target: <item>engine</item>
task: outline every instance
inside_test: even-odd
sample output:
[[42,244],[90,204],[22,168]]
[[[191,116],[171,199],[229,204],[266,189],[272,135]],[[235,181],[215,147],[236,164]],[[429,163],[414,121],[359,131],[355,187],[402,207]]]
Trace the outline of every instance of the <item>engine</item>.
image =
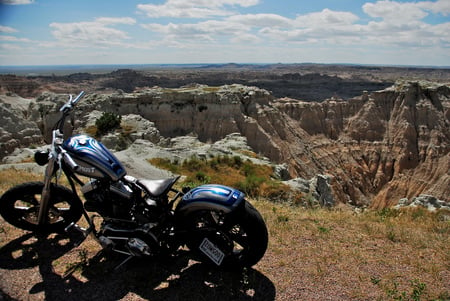
[[115,219],[126,220],[136,222],[137,224],[154,223],[158,221],[162,212],[155,201],[147,196],[141,191],[133,191],[127,182],[118,181],[113,183],[107,183],[100,180],[94,179],[84,185],[81,190],[86,200],[84,206],[87,211],[93,212],[97,212],[103,216]]
[[[83,185],[81,189],[86,201],[84,204],[86,211],[97,212],[105,218],[99,232],[99,241],[104,248],[113,250],[120,253],[135,256],[139,256],[155,254],[158,250],[160,245],[159,238],[165,233],[159,226],[159,220],[161,213],[156,201],[152,200],[136,187],[125,181],[119,181],[111,183],[95,179]],[[133,191],[133,187],[137,191]]]
[[97,212],[104,216],[113,218],[126,219],[130,218],[131,209],[133,205],[133,193],[132,189],[121,181],[112,183],[107,183],[94,179],[85,184],[81,189],[83,194],[86,199],[84,206],[87,211]]

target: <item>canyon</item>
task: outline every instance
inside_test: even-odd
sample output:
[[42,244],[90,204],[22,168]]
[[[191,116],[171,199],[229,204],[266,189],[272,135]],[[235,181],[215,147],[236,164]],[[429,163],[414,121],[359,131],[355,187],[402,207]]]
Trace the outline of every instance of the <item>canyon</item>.
[[[420,79],[378,80],[357,88],[371,88],[356,95],[355,91],[342,97],[337,93],[316,93],[311,99],[299,100],[299,92],[282,94],[249,83],[212,85],[192,83],[176,87],[153,86],[157,80],[138,84],[131,82],[129,88],[120,90],[102,85],[85,75],[80,75],[60,85],[56,85],[18,76],[4,77],[0,87],[0,112],[2,116],[0,123],[0,159],[10,155],[15,149],[44,144],[50,129],[57,117],[57,107],[77,88],[87,88],[87,95],[78,106],[71,125],[75,132],[82,132],[91,124],[94,112],[111,112],[124,116],[135,116],[128,121],[134,129],[146,122],[146,132],[137,138],[150,141],[149,146],[161,144],[168,139],[184,136],[194,137],[201,143],[212,144],[234,135],[245,138],[247,146],[255,153],[267,158],[271,163],[286,166],[285,180],[300,178],[311,179],[321,174],[328,178],[334,202],[363,207],[381,208],[397,205],[400,199],[411,199],[421,195],[430,195],[444,202],[450,203],[450,85],[444,80],[428,81]],[[304,81],[306,75],[290,75],[289,80]],[[332,75],[315,75],[317,80],[330,79]],[[318,101],[311,101],[316,97],[327,97]],[[129,70],[119,72],[136,74]],[[340,76],[336,82],[345,81]]]

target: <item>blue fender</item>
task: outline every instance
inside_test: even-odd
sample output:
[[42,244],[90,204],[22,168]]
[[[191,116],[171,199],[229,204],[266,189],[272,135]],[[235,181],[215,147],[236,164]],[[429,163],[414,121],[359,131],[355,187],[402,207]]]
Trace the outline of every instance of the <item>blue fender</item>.
[[244,200],[245,194],[238,190],[227,186],[215,184],[208,184],[199,186],[191,190],[185,194],[175,209],[175,214],[178,216],[185,216],[197,210],[217,210],[222,211],[225,213],[229,213],[235,210]]

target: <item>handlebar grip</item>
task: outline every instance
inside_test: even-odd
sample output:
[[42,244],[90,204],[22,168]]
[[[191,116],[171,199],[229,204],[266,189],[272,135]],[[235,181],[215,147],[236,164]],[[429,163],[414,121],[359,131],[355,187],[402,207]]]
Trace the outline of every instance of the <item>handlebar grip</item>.
[[79,95],[72,101],[71,100],[71,104],[75,105],[76,104],[79,102],[85,93],[84,91],[81,91]]

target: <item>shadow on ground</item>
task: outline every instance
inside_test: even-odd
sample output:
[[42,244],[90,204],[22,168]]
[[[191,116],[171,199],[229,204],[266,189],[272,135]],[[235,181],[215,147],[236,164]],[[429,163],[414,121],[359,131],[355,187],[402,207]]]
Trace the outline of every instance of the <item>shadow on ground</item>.
[[[33,294],[44,293],[46,300],[117,300],[121,299],[174,300],[261,300],[268,301],[275,300],[275,288],[272,282],[265,276],[256,270],[250,269],[238,272],[221,271],[190,260],[186,251],[180,251],[175,255],[170,257],[149,259],[134,259],[117,270],[113,269],[124,259],[114,256],[105,256],[102,251],[91,258],[79,256],[78,261],[66,264],[64,273],[58,274],[54,268],[54,262],[74,248],[73,240],[63,236],[36,236],[30,233],[22,236],[12,241],[0,249],[0,268],[4,270],[3,277],[7,277],[7,270],[23,270],[36,267],[35,271],[40,273],[41,277],[33,277],[43,281],[28,284],[30,298]],[[13,300],[14,296],[9,296],[6,288],[0,295],[0,300]]]

